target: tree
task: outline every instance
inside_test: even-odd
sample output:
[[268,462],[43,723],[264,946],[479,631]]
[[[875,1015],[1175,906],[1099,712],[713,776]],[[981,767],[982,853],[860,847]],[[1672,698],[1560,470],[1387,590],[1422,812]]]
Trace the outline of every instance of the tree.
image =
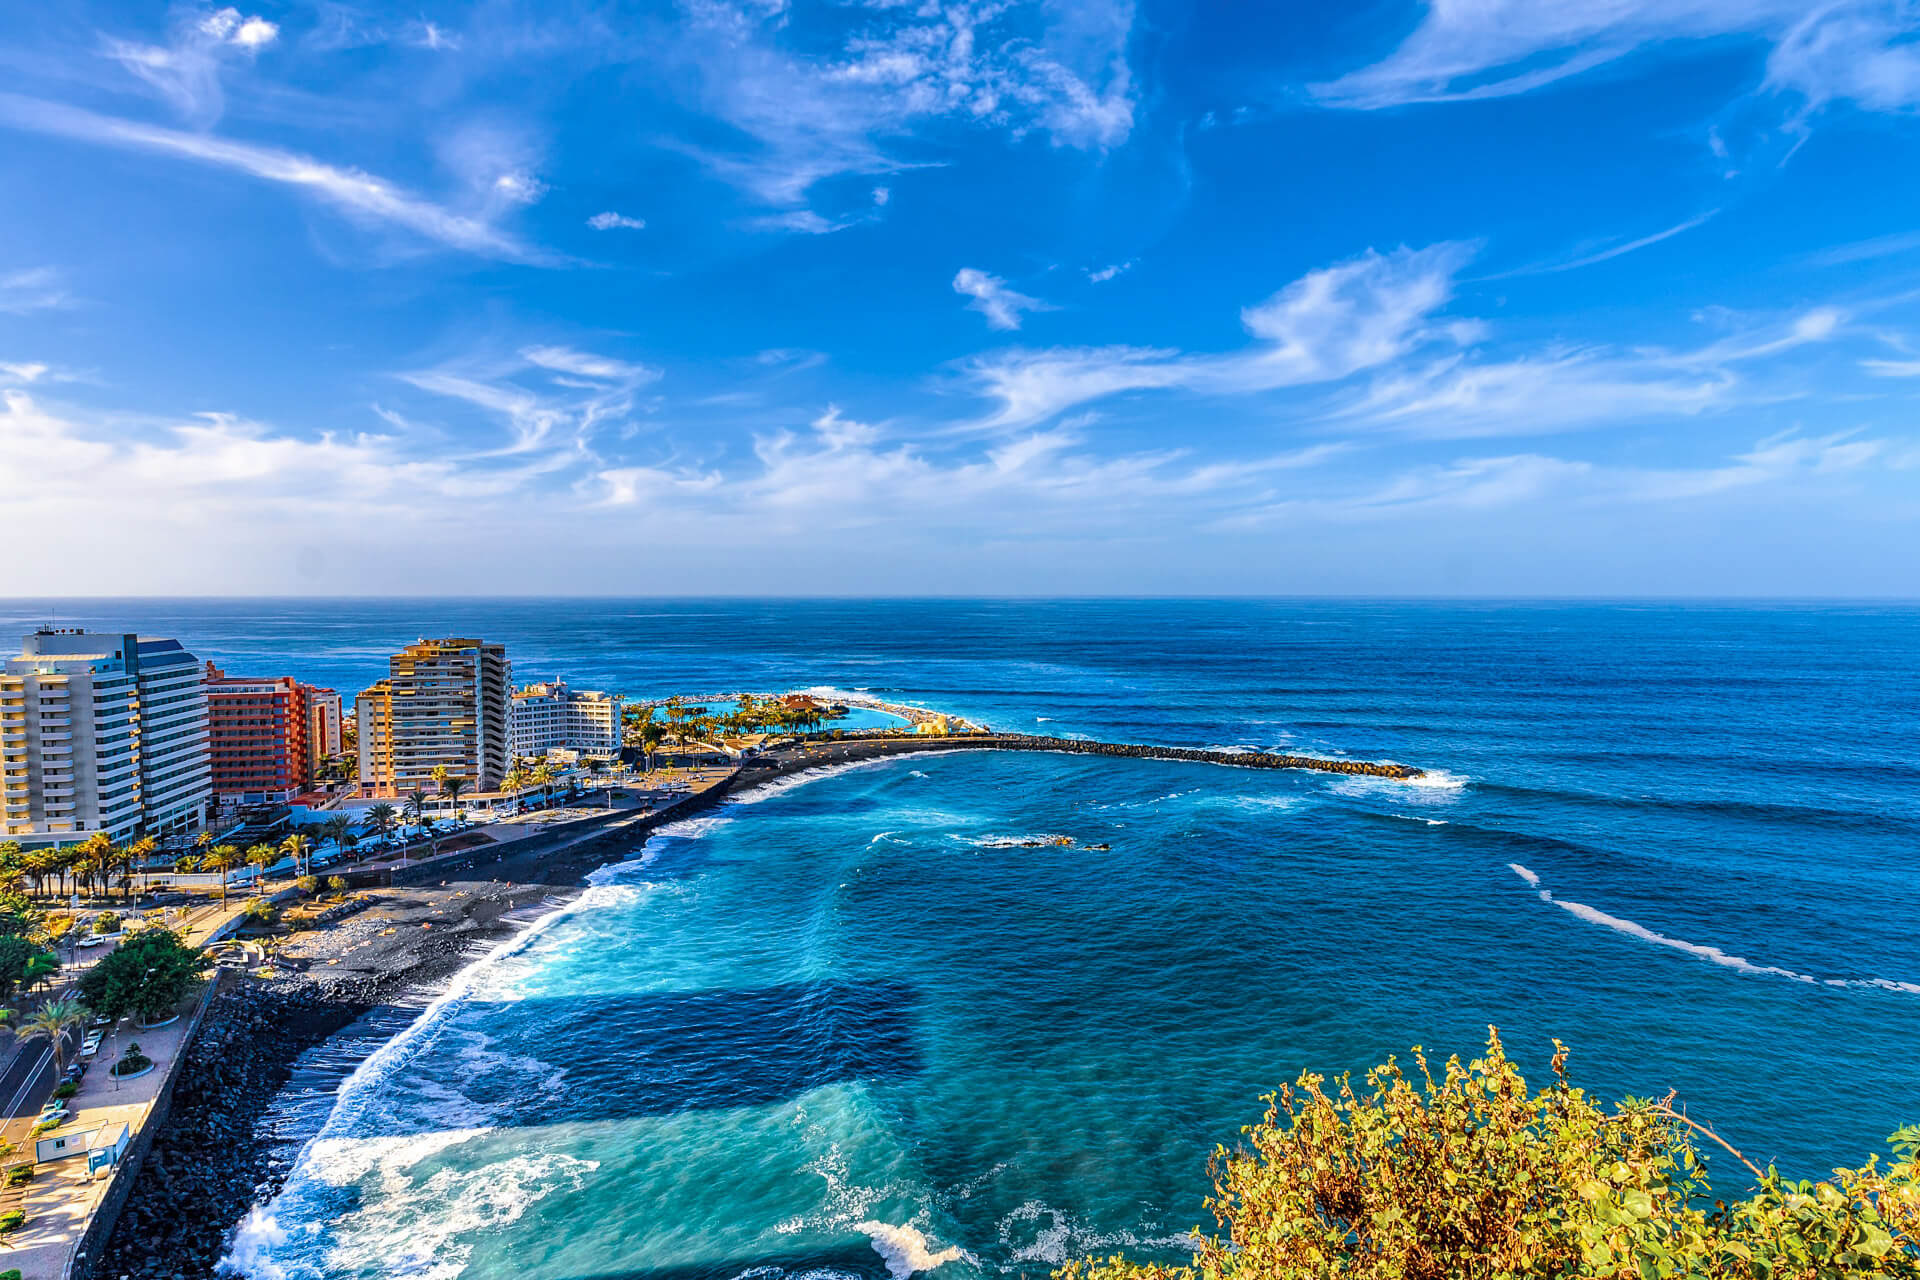
[[256,895],[260,894],[263,890],[266,869],[279,861],[282,856],[275,846],[260,842],[248,848],[245,853],[246,862],[255,869],[254,884]]
[[186,995],[209,964],[201,951],[186,944],[180,934],[164,928],[148,928],[128,939],[81,977],[80,992],[87,1005],[106,1017],[118,1018],[134,1012],[149,1022],[167,1015]]
[[558,775],[551,760],[543,759],[537,763],[530,776],[532,783],[542,789],[544,806],[551,807],[554,783]]
[[[1567,1082],[1564,1047],[1556,1043],[1553,1083],[1535,1095],[1504,1056],[1497,1034],[1490,1034],[1486,1056],[1466,1066],[1450,1058],[1438,1080],[1417,1047],[1412,1079],[1393,1061],[1369,1071],[1361,1089],[1344,1076],[1330,1095],[1310,1072],[1268,1099],[1268,1112],[1237,1151],[1216,1150],[1210,1207],[1223,1234],[1196,1238],[1192,1263],[1178,1266],[1113,1258],[1075,1262],[1055,1272],[1056,1280],[1428,1280],[1516,1278],[1791,1280],[1920,1275],[1920,1126],[1895,1133],[1896,1161],[1883,1173],[1874,1161],[1819,1184],[1790,1183],[1759,1167],[1665,1102],[1629,1101],[1609,1112]],[[1759,1186],[1746,1201],[1714,1203],[1695,1137],[1709,1138],[1749,1169]]]
[[640,743],[643,752],[644,772],[650,774],[653,767],[653,755],[665,736],[665,729],[658,721],[649,720],[643,723],[640,732]]
[[457,776],[449,776],[440,782],[440,792],[446,797],[450,807],[457,807],[458,796],[470,785],[470,780],[466,778]]
[[344,895],[348,887],[348,883],[343,876],[333,875],[326,880],[326,886],[329,891],[337,895]]
[[383,837],[394,828],[397,818],[397,811],[391,803],[379,802],[369,807],[363,820],[364,828],[377,836]]
[[24,981],[35,958],[42,954],[41,949],[23,937],[16,935],[0,936],[0,1001],[9,1000]]
[[[149,887],[148,867],[151,860],[159,852],[159,840],[152,836],[146,836],[130,845],[127,850],[130,864],[138,868],[140,872],[143,892]],[[206,837],[204,831],[201,836]]]
[[67,1034],[73,1030],[86,1024],[90,1019],[89,1011],[74,999],[50,1000],[19,1026],[17,1034],[22,1041],[46,1037],[51,1042],[55,1057],[56,1076],[64,1073]]
[[324,838],[332,842],[341,855],[348,853],[355,839],[352,819],[344,814],[334,814],[323,821],[320,825]]
[[424,818],[424,806],[427,794],[422,790],[416,789],[407,796],[404,806],[404,813],[407,820],[417,826]]
[[312,837],[297,833],[287,835],[279,847],[279,851],[293,859],[297,875],[308,875],[310,861],[315,842]]
[[219,873],[222,906],[227,902],[228,892],[227,873],[243,863],[243,856],[238,846],[231,844],[222,844],[212,848],[210,852],[203,857],[203,864]]

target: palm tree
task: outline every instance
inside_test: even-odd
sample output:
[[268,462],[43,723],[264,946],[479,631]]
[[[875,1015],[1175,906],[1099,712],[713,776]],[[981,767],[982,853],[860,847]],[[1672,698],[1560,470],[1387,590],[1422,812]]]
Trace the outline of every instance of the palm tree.
[[404,814],[412,824],[418,825],[424,817],[424,807],[426,796],[424,790],[416,789],[407,796],[404,806]]
[[458,796],[469,786],[469,780],[463,777],[455,776],[449,776],[439,780],[439,787],[442,794],[447,797],[449,807],[457,807]]
[[541,760],[532,771],[531,778],[533,784],[542,787],[544,807],[551,807],[553,787],[557,774],[550,760]]
[[287,835],[280,845],[280,852],[293,857],[297,876],[308,874],[311,856],[315,843],[312,837],[297,833]]
[[149,875],[148,864],[159,849],[159,840],[152,836],[147,836],[131,844],[127,851],[131,861],[138,865],[141,875],[142,893],[149,887]]
[[43,1037],[51,1041],[55,1057],[56,1078],[65,1072],[66,1037],[69,1032],[86,1024],[90,1019],[90,1014],[77,1000],[61,999],[47,1002],[19,1027],[17,1034],[22,1041]]
[[382,837],[393,829],[398,814],[392,803],[380,802],[369,807],[363,820],[364,828]]
[[658,721],[649,720],[642,725],[640,735],[644,761],[644,772],[651,774],[653,754],[665,736],[665,729]]
[[513,794],[518,805],[519,793],[528,785],[528,773],[520,760],[516,759],[503,778],[501,784],[502,791]]
[[258,896],[263,890],[264,874],[266,869],[280,859],[281,854],[272,844],[260,843],[247,848],[245,855],[247,863],[255,868],[254,887]]
[[347,853],[354,838],[352,819],[344,814],[336,814],[324,820],[320,825],[320,829],[326,838],[334,844],[338,852],[343,855]]
[[228,886],[227,873],[242,864],[243,856],[238,846],[231,844],[222,844],[215,847],[201,859],[202,865],[219,872],[220,876],[221,902],[224,907],[228,899]]

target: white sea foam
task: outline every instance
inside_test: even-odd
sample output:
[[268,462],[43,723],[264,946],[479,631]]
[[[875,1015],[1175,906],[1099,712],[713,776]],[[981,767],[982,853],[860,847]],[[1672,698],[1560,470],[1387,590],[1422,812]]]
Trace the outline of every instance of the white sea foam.
[[761,803],[813,782],[893,762],[889,757],[882,756],[874,759],[845,762],[806,770],[758,784],[729,798],[727,805],[747,805]]
[[1056,833],[1042,833],[1034,835],[994,835],[970,837],[953,834],[948,838],[973,847],[990,849],[1032,847],[1072,847],[1072,838]]
[[925,772],[918,769],[909,771],[908,777],[919,779],[926,779],[929,775]]
[[1196,1248],[1198,1243],[1191,1234],[1151,1236],[1125,1230],[1109,1233],[1097,1232],[1075,1221],[1069,1214],[1032,1199],[1007,1214],[999,1223],[998,1238],[1015,1262],[1041,1263],[1057,1267],[1071,1259],[1123,1248]]
[[916,1273],[935,1269],[949,1262],[959,1261],[978,1262],[974,1257],[956,1245],[937,1250],[922,1231],[909,1225],[894,1225],[875,1220],[868,1220],[857,1224],[857,1229],[869,1235],[876,1251],[882,1257],[893,1280],[907,1280]]
[[702,839],[721,827],[732,823],[735,819],[721,815],[705,815],[678,820],[659,827],[649,838],[674,838],[690,840]]
[[1851,979],[1822,979],[1783,966],[1759,963],[1714,946],[1671,937],[1640,924],[1579,902],[1554,897],[1550,891],[1538,888],[1541,880],[1536,873],[1516,863],[1508,863],[1509,867],[1530,886],[1538,889],[1538,897],[1582,920],[1648,943],[1669,948],[1745,974],[1779,977],[1803,983],[1847,987],[1875,988],[1920,995],[1920,984],[1879,978]]

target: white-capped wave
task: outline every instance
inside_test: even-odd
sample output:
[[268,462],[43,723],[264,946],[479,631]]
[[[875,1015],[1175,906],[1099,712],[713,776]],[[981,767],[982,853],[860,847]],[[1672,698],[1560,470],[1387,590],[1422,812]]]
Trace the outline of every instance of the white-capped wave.
[[920,779],[924,779],[929,776],[926,772],[918,769],[914,769],[909,772],[907,776],[913,778]]
[[763,802],[813,782],[893,762],[891,757],[881,756],[873,759],[844,762],[805,770],[761,783],[729,797],[727,804],[751,805]]
[[949,1262],[959,1261],[978,1262],[974,1257],[957,1245],[935,1250],[932,1242],[921,1230],[909,1225],[894,1225],[875,1220],[868,1220],[857,1224],[857,1229],[869,1235],[876,1251],[884,1261],[893,1280],[907,1280],[916,1273],[935,1269]]
[[721,815],[702,815],[678,820],[661,826],[649,836],[649,840],[659,838],[673,838],[691,840],[701,839],[723,826],[731,824],[735,819]]
[[1508,863],[1509,867],[1530,886],[1537,889],[1539,898],[1554,905],[1585,922],[1607,928],[1638,940],[1669,948],[1745,974],[1779,977],[1803,983],[1847,987],[1867,987],[1920,995],[1920,984],[1877,978],[1853,979],[1822,979],[1783,966],[1759,963],[1714,946],[1671,937],[1634,922],[1580,902],[1557,898],[1548,890],[1538,888],[1541,880],[1536,873],[1516,863]]

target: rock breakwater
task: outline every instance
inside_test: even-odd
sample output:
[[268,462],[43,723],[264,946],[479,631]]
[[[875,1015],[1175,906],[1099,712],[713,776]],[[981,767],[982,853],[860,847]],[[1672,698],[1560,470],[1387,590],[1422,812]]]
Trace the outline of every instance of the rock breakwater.
[[291,1063],[299,1054],[351,1023],[365,1007],[329,999],[305,985],[250,983],[218,995],[182,1066],[169,1116],[140,1167],[132,1192],[101,1252],[85,1269],[94,1278],[184,1280],[212,1275],[225,1247],[224,1228],[240,1221],[264,1189],[276,1184],[286,1171],[274,1168],[274,1148],[259,1132],[259,1120],[287,1079]]
[[[987,741],[1003,749],[1022,749],[1116,757],[1202,762],[1248,768],[1308,770],[1349,775],[1405,780],[1424,776],[1425,770],[1399,763],[1340,759],[1249,751],[1223,751],[1140,744],[1125,744],[1041,736],[1000,734]],[[960,738],[944,740],[953,743],[978,741]]]

